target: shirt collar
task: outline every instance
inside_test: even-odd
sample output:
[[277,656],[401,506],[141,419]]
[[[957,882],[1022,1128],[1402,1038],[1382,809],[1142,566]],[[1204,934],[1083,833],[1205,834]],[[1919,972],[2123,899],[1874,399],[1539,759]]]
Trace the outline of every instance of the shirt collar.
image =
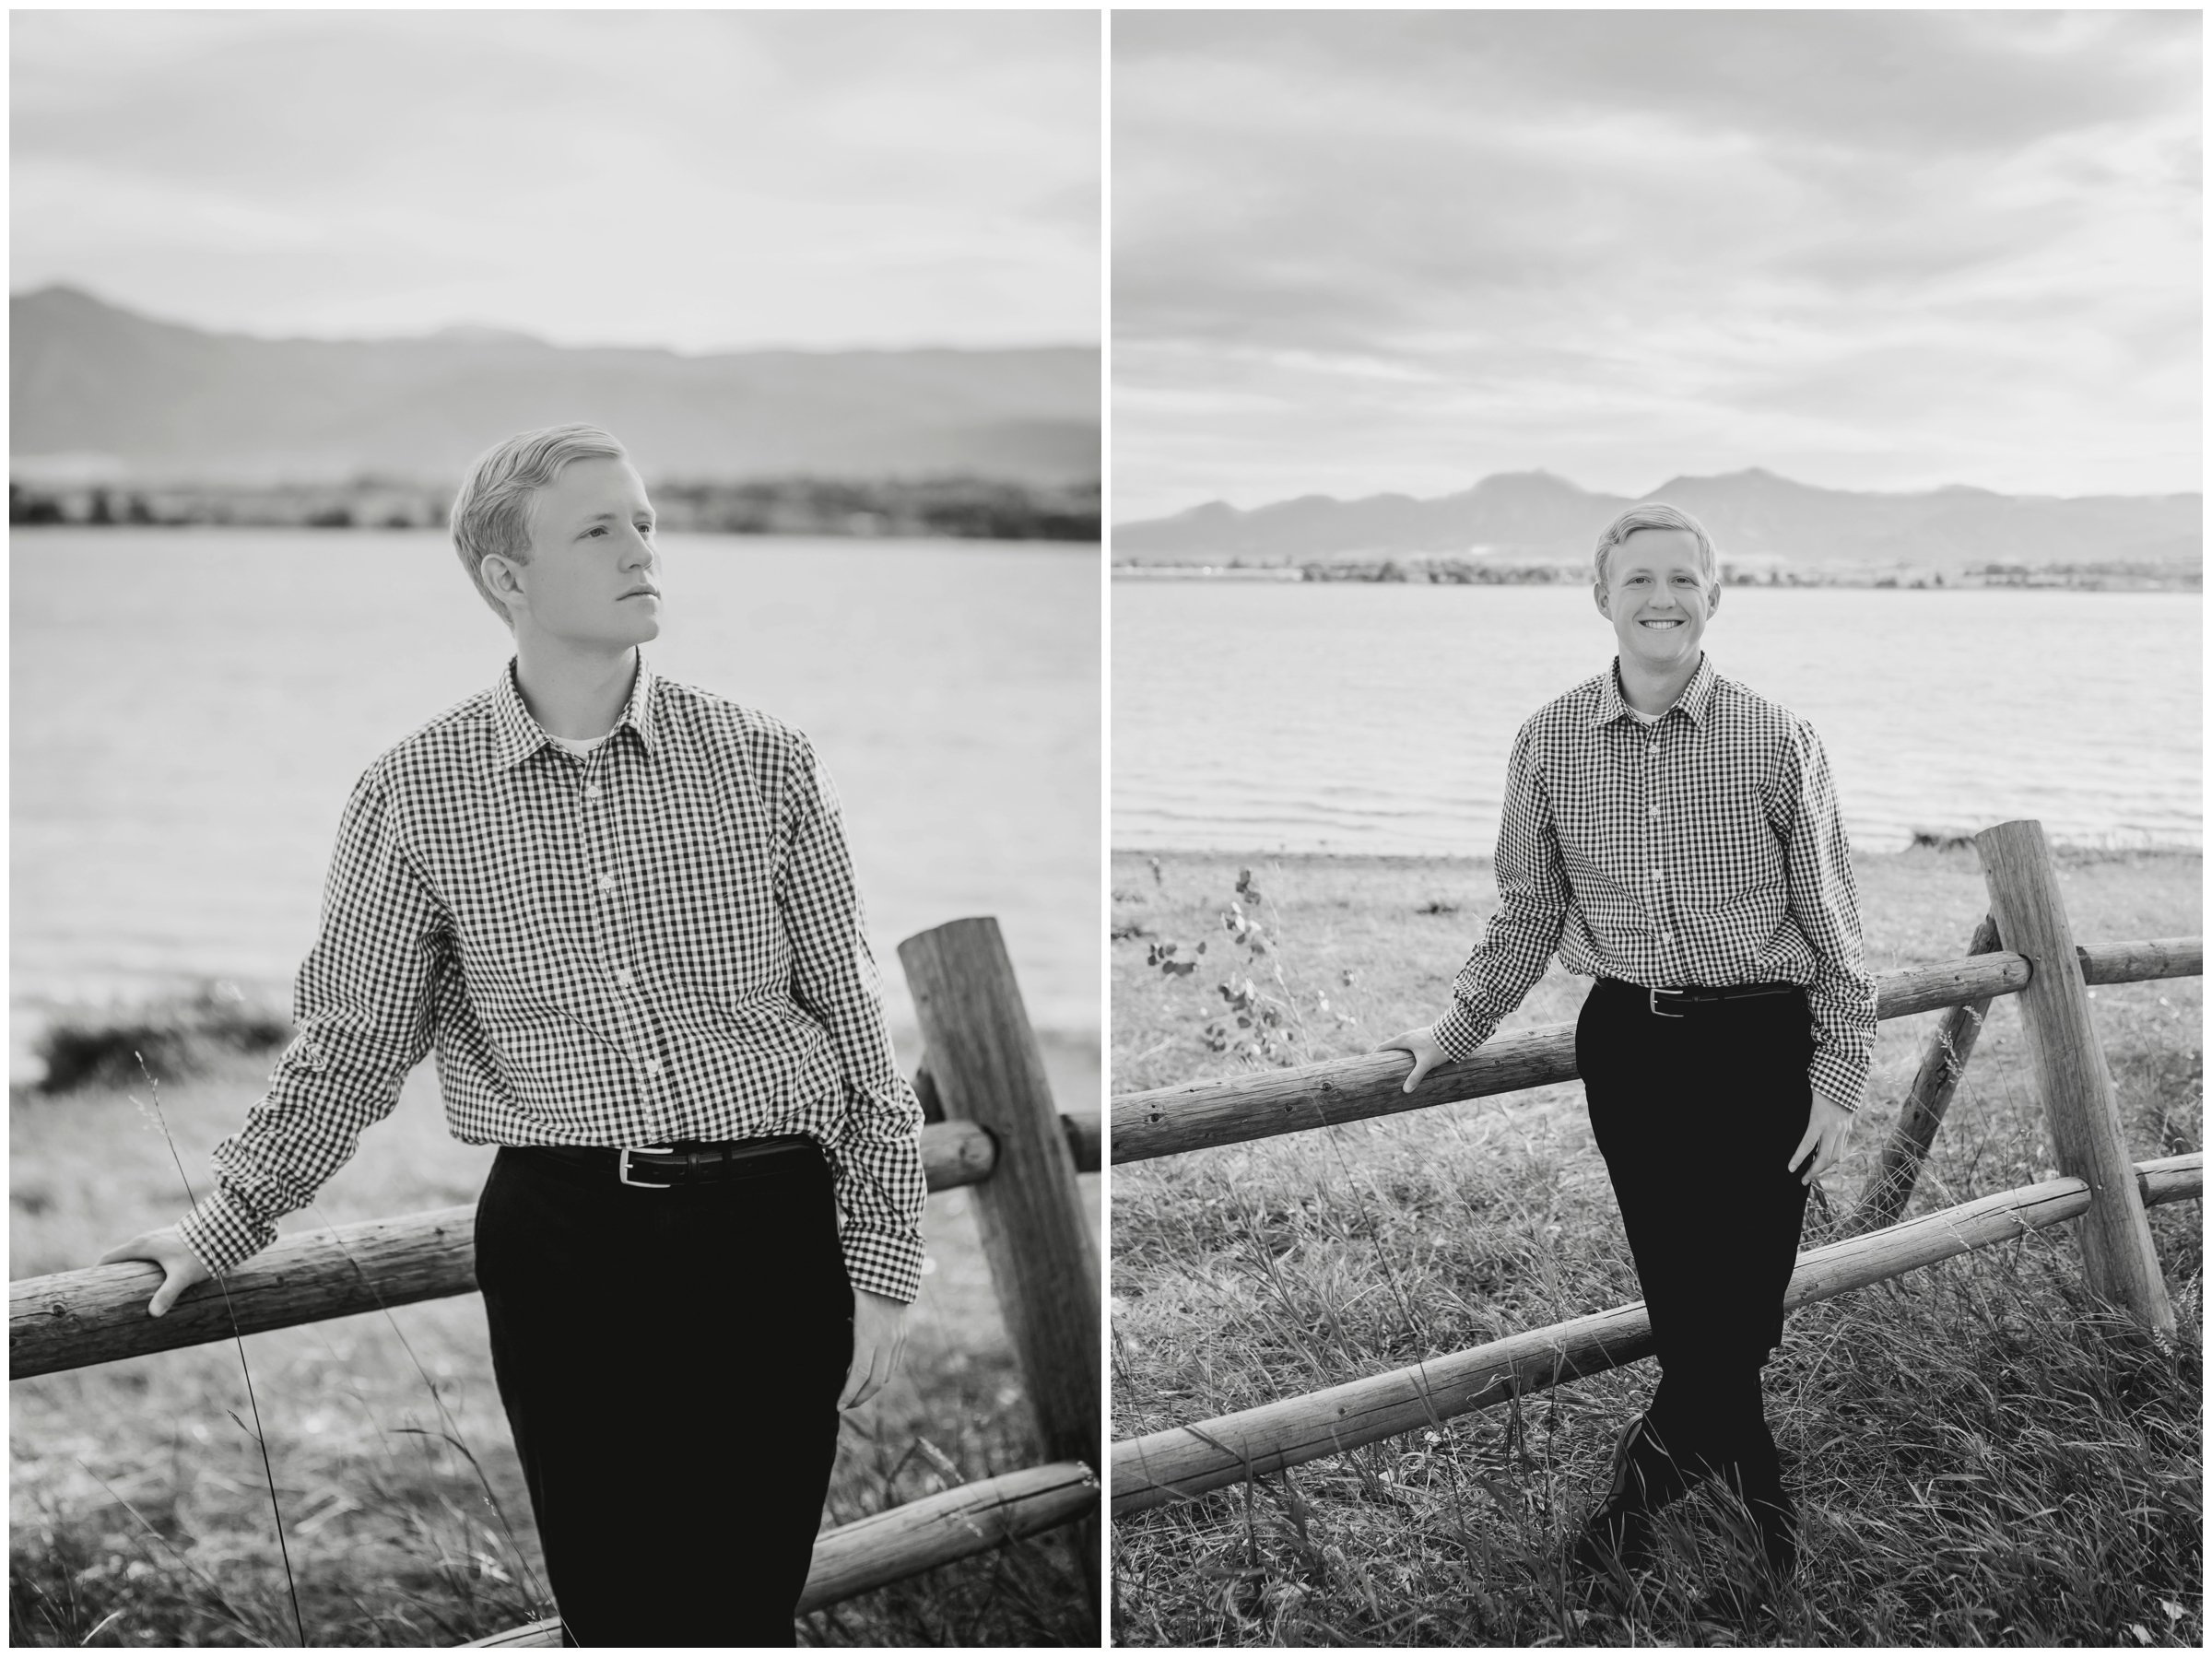
[[[494,759],[498,769],[506,770],[521,762],[552,740],[531,714],[522,698],[516,676],[519,658],[512,658],[493,690]],[[627,725],[633,730],[649,756],[655,746],[653,690],[657,678],[641,649],[637,656],[637,671],[630,695],[613,729],[617,731]]]
[[[1701,728],[1712,694],[1717,676],[1709,657],[1701,652],[1699,666],[1673,708],[1683,711],[1693,724]],[[1591,722],[1594,727],[1601,728],[1621,719],[1632,717],[1632,711],[1620,690],[1618,656],[1601,683],[1597,708]]]

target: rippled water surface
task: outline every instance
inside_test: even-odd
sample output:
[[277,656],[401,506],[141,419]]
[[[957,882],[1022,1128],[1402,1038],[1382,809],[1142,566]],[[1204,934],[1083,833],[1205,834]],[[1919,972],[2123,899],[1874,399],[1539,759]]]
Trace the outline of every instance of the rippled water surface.
[[[1541,703],[1610,663],[1614,637],[1583,588],[1118,581],[1112,584],[1112,843],[1126,847],[1488,855],[1495,838],[1508,749],[1518,724]],[[2040,818],[2054,840],[2202,845],[2202,600],[2193,593],[1728,588],[1704,640],[1717,669],[1812,719],[1831,756],[1854,845],[1877,851],[1905,845],[1915,829],[1966,830],[2019,816]]]
[[[13,996],[18,1015],[69,1001],[137,998],[210,974],[282,993],[308,943],[341,805],[351,782],[383,746],[491,681],[509,656],[509,635],[470,590],[442,534],[148,531],[18,533],[11,546]],[[899,938],[963,914],[998,915],[1038,1023],[1095,1030],[1098,1022],[1099,589],[1097,548],[695,536],[669,539],[665,634],[650,650],[657,670],[771,711],[807,731],[837,779],[896,1018],[910,1017],[894,956]]]

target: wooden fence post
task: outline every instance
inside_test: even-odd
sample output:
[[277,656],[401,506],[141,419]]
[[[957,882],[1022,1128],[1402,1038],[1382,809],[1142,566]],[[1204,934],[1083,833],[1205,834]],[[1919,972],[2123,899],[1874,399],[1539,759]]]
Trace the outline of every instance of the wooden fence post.
[[2030,959],[2033,975],[2020,996],[2027,1041],[2061,1171],[2087,1181],[2093,1201],[2077,1227],[2088,1286],[2100,1297],[2128,1310],[2155,1331],[2169,1332],[2176,1326],[2119,1118],[2115,1090],[2092,1023],[2085,980],[2041,827],[2034,820],[1999,824],[1977,835],[1994,919],[2007,948]]
[[[947,1119],[976,1122],[990,1133],[999,1147],[994,1174],[973,1191],[979,1229],[1011,1340],[1020,1360],[1048,1461],[1076,1460],[1099,1470],[1100,1387],[1099,1273],[1096,1248],[1080,1203],[1067,1137],[1053,1100],[1047,1072],[995,920],[971,917],[948,923],[902,941],[898,949],[923,1032],[935,1092]],[[1098,1602],[1098,1531],[1096,1518],[1079,1527],[1077,1543],[1094,1610]]]
[[[1851,1217],[1846,1231],[1854,1234],[1894,1225],[1911,1198],[1922,1166],[1943,1121],[1993,1001],[1984,999],[1947,1009],[1932,1034],[1892,1134],[1885,1147],[1875,1181]],[[1991,954],[2002,947],[1995,921],[1984,915],[1968,946],[1968,957]]]

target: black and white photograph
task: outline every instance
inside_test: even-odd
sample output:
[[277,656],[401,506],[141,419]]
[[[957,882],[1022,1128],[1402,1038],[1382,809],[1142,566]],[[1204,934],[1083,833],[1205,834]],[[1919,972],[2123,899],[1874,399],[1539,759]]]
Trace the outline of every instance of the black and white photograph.
[[2196,11],[1139,11],[1112,16],[1110,130],[1110,1635],[1127,1646],[2194,1646],[2202,1643],[2202,18]]
[[11,1646],[1081,1646],[1101,1639],[1102,17],[1095,11],[18,11],[11,16]]

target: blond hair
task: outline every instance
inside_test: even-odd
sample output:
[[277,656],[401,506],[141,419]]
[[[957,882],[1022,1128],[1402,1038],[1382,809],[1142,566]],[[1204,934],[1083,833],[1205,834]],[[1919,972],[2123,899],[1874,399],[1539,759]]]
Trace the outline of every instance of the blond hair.
[[1717,558],[1711,537],[1701,524],[1690,514],[1659,501],[1636,504],[1618,514],[1601,533],[1594,552],[1595,582],[1601,588],[1606,586],[1609,553],[1633,532],[1645,529],[1686,531],[1694,536],[1698,545],[1701,570],[1709,584],[1717,580]]
[[455,499],[449,520],[455,549],[476,589],[499,616],[512,625],[512,616],[485,583],[480,568],[485,557],[495,554],[526,564],[530,554],[531,508],[535,491],[552,483],[570,462],[589,458],[628,458],[624,446],[604,429],[578,423],[535,429],[512,436],[487,451],[473,464]]

